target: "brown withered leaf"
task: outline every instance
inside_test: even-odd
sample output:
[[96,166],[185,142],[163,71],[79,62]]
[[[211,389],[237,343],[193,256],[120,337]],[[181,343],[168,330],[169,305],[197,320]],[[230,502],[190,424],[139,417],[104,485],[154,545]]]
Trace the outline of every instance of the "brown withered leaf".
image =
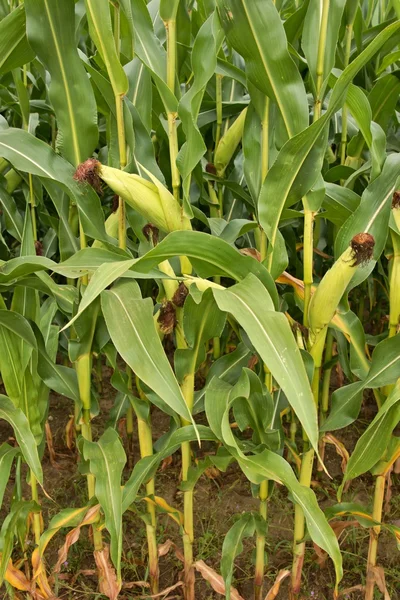
[[95,505],[89,509],[85,516],[79,525],[74,528],[66,535],[64,545],[58,550],[58,560],[56,564],[53,569],[53,572],[57,573],[61,570],[61,565],[66,561],[69,549],[73,544],[77,542],[80,536],[80,532],[82,527],[93,523],[97,520],[99,515],[100,509],[100,505]]
[[149,588],[150,586],[150,584],[148,582],[144,581],[136,581],[132,582],[124,582],[122,585],[122,589],[131,589],[134,587],[140,587]]
[[387,475],[387,483],[385,495],[384,510],[384,514],[388,514],[390,511],[390,504],[392,496],[392,474],[394,466],[393,464]]
[[[76,573],[74,575],[71,580],[71,585],[74,585],[80,575],[83,575],[87,577],[94,576],[96,575],[96,570],[94,569],[82,569],[84,570],[80,570]],[[60,579],[63,575],[59,575],[58,578]]]
[[220,475],[221,474],[217,467],[213,466],[211,466],[206,468],[204,473],[208,478],[213,480],[218,478]]
[[173,463],[173,459],[172,456],[169,456],[164,459],[163,460],[161,464],[160,471],[164,471],[168,469],[172,464]]
[[[184,585],[182,581],[178,581],[178,582],[171,586],[162,590],[162,591],[152,595],[147,594],[138,596],[135,598],[142,599],[151,599],[162,598],[162,600],[172,600],[172,598],[178,598],[178,596],[172,596],[174,597],[169,596],[167,597],[168,594],[178,588]],[[179,598],[181,597],[180,595]]]
[[51,465],[55,468],[60,468],[58,464],[57,463],[56,457],[56,453],[54,449],[53,438],[50,425],[48,421],[46,420],[45,424],[45,428],[46,442],[49,454],[50,461]]
[[26,578],[25,574],[14,566],[10,558],[4,578],[13,588],[18,590],[23,591],[30,593],[32,590],[32,583]]
[[259,262],[261,262],[261,255],[259,251],[257,249],[253,248],[243,248],[239,250],[241,254],[246,256],[250,256],[255,259]]
[[75,420],[74,415],[71,415],[66,426],[65,431],[65,436],[67,448],[70,450],[72,450],[75,444]]
[[33,582],[34,580],[39,587],[40,591],[44,598],[52,599],[56,597],[55,596],[48,580],[45,568],[44,560],[40,553],[37,547],[32,554],[31,560],[34,572]]
[[363,585],[359,584],[360,585],[356,585],[349,588],[344,589],[339,592],[338,597],[346,597],[350,595],[352,593],[356,591],[359,591],[364,592],[365,588]]
[[121,588],[121,583],[118,584],[115,570],[111,564],[109,557],[109,548],[106,544],[102,550],[94,551],[95,562],[98,570],[99,584],[100,592],[105,595],[111,600],[116,600]]
[[326,443],[326,444],[330,444],[334,446],[337,454],[341,457],[341,467],[343,474],[346,470],[347,465],[349,458],[349,453],[346,448],[344,444],[341,442],[334,436],[330,433],[328,433],[323,436],[322,441]]
[[386,586],[385,575],[383,567],[378,566],[374,566],[376,567],[373,567],[373,572],[375,579],[376,584],[380,591],[384,596],[384,600],[391,600],[391,599]]
[[178,547],[172,540],[168,539],[167,541],[162,544],[158,545],[158,555],[159,557],[164,556],[172,549],[174,550],[175,554],[180,561],[184,563],[184,557],[181,551]]
[[274,583],[272,587],[267,594],[265,598],[265,600],[275,600],[275,599],[279,592],[281,583],[290,575],[290,571],[286,569],[281,569],[278,573]]
[[[218,574],[215,570],[210,567],[202,560],[197,560],[194,564],[195,569],[200,573],[205,580],[209,582],[212,587],[218,594],[225,595],[225,584],[222,576]],[[231,587],[231,599],[234,600],[244,600],[244,599],[235,588]]]

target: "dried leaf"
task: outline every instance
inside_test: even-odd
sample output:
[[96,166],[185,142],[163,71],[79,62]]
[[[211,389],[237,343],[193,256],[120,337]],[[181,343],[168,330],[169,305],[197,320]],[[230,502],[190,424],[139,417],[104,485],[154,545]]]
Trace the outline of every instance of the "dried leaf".
[[243,248],[239,250],[241,254],[246,256],[250,256],[255,259],[259,262],[261,262],[261,255],[259,251],[257,249],[253,248]]
[[169,456],[163,460],[161,464],[160,471],[164,471],[168,469],[167,468],[171,466],[173,462],[173,460],[172,456]]
[[75,420],[74,415],[71,415],[65,428],[66,440],[67,449],[72,450],[75,444]]
[[51,465],[56,468],[59,468],[59,465],[57,463],[56,457],[56,453],[54,449],[53,438],[49,422],[47,420],[45,423],[45,431],[47,447],[49,452],[49,456]]
[[336,535],[336,537],[339,537],[343,530],[347,528],[348,527],[359,527],[360,525],[358,521],[357,520],[353,520],[351,521],[336,521],[330,524]]
[[27,592],[31,594],[32,588],[32,583],[26,578],[25,574],[14,566],[10,558],[5,575],[5,580],[14,588],[18,590]]
[[376,584],[378,587],[380,591],[384,596],[384,600],[391,600],[390,596],[387,589],[386,584],[384,570],[383,568],[379,566],[375,566],[374,568],[373,566],[373,572],[375,579]]
[[111,600],[116,600],[121,588],[121,583],[117,582],[117,579],[115,569],[113,568],[109,559],[109,546],[104,546],[103,550],[94,552],[94,556],[99,576],[99,588],[101,593],[105,595]]
[[342,442],[341,442],[334,436],[330,433],[323,435],[322,441],[326,443],[334,445],[336,450],[336,453],[342,458],[341,463],[341,467],[343,474],[346,470],[347,465],[349,458],[349,454],[346,448]]
[[384,510],[384,514],[388,514],[390,511],[390,503],[392,496],[392,476],[393,468],[393,464],[392,467],[387,476],[387,483],[385,495]]
[[176,545],[171,541],[173,540],[168,539],[167,541],[162,544],[158,545],[158,556],[161,557],[167,555],[171,548],[172,547]]
[[204,473],[208,478],[213,480],[218,478],[220,475],[220,471],[215,466],[211,466],[207,468],[206,469]]
[[290,571],[286,569],[281,569],[278,573],[272,588],[270,590],[265,598],[265,600],[274,600],[278,594],[279,592],[280,586],[283,580],[287,578],[290,574]]
[[341,596],[345,597],[352,593],[352,592],[359,591],[364,592],[365,588],[363,585],[359,584],[360,585],[356,585],[349,588],[344,589],[339,592],[338,597],[342,597]]
[[73,544],[77,542],[80,536],[81,527],[97,522],[100,510],[100,505],[95,505],[89,509],[85,516],[79,525],[70,531],[66,536],[65,541],[63,545],[58,552],[58,560],[53,570],[57,574],[60,570],[62,564],[66,561],[69,549]]
[[34,572],[33,580],[36,581],[42,593],[45,598],[53,598],[55,597],[48,580],[43,559],[39,552],[37,547],[32,554],[31,560]]
[[[195,568],[202,576],[205,580],[209,582],[212,587],[218,594],[225,595],[225,584],[222,576],[218,574],[215,570],[210,567],[203,561],[199,560],[194,563]],[[235,588],[231,587],[231,600],[244,600],[242,596],[238,592]]]
[[144,581],[135,581],[133,582],[127,582],[122,584],[122,588],[125,589],[131,589],[134,587],[142,587],[149,588],[150,586],[150,584],[148,582]]
[[[184,585],[182,581],[178,581],[177,583],[153,595],[146,594],[144,595],[138,596],[138,598],[145,599],[154,599],[162,597],[163,599],[168,600],[166,597],[170,592]],[[178,596],[174,596],[174,598],[176,597]]]

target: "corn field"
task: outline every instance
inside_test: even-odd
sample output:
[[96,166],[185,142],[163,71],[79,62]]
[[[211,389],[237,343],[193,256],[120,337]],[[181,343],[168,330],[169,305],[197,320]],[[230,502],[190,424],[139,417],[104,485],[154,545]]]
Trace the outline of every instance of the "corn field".
[[0,0],[0,596],[14,600],[181,598],[186,600],[361,599],[400,600],[400,34],[400,0]]

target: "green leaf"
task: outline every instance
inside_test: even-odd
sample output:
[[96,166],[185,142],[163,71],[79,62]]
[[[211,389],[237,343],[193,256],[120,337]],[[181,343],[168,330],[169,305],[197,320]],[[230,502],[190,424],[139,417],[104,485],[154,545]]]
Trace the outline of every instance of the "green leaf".
[[257,276],[266,288],[275,306],[277,306],[277,293],[275,284],[265,267],[253,258],[241,254],[229,244],[222,240],[205,233],[192,231],[172,232],[152,250],[139,259],[134,266],[135,270],[140,271],[145,270],[175,256],[187,256],[191,261],[198,275],[203,278],[219,275],[240,281],[246,277],[249,272]]
[[370,369],[366,377],[362,381],[356,382],[338,389],[333,393],[331,411],[327,419],[321,428],[322,431],[330,431],[344,427],[353,422],[358,416],[361,404],[364,389],[369,388],[375,389],[395,383],[400,376],[400,336],[393,336],[395,337],[385,339],[376,346],[372,355],[372,360]]
[[247,537],[253,537],[255,529],[254,515],[251,513],[244,513],[233,525],[226,534],[223,542],[221,560],[221,573],[225,582],[226,596],[226,600],[230,600],[230,590],[232,581],[234,562],[237,556],[243,552],[243,545],[242,540]]
[[97,297],[99,293],[119,277],[130,274],[136,278],[143,277],[155,278],[166,277],[162,272],[152,273],[153,268],[165,260],[178,256],[187,256],[191,261],[199,275],[204,278],[220,275],[239,281],[246,277],[249,272],[253,273],[262,281],[273,301],[277,305],[277,293],[275,284],[268,272],[262,264],[250,257],[241,254],[229,244],[223,240],[202,232],[186,231],[172,232],[153,249],[134,261],[128,259],[118,262],[119,255],[106,249],[92,248],[85,249],[58,266],[52,263],[54,270],[68,277],[78,277],[87,272],[99,269],[99,274],[93,277],[85,292],[79,308],[79,315]]
[[355,478],[371,469],[380,459],[384,453],[389,443],[394,428],[398,425],[400,418],[400,383],[399,379],[396,385],[382,406],[378,413],[357,442],[356,446],[348,462],[344,476],[342,485],[347,481]]
[[0,534],[0,551],[2,559],[0,563],[0,585],[3,584],[4,578],[12,553],[14,545],[14,539],[18,533],[18,530],[22,523],[25,535],[26,535],[26,525],[28,518],[30,512],[38,512],[41,508],[33,501],[20,500],[13,503],[11,510],[2,523]]
[[6,227],[10,234],[15,237],[20,243],[22,239],[23,225],[23,220],[21,215],[18,209],[12,196],[8,193],[4,187],[0,185],[0,200],[4,216],[5,217]]
[[20,67],[34,59],[35,54],[29,44],[26,35],[26,18],[24,6],[20,5],[4,18],[0,22],[0,74],[8,72],[16,68]]
[[349,245],[354,235],[361,232],[369,233],[374,236],[375,241],[374,252],[374,259],[378,260],[385,246],[388,233],[388,227],[393,194],[396,189],[396,184],[399,176],[400,168],[400,155],[394,153],[389,155],[385,162],[381,174],[364,190],[359,206],[346,221],[341,228],[335,240],[335,256],[339,257]]
[[37,349],[36,340],[34,334],[30,325],[26,318],[17,312],[2,309],[0,312],[0,325],[11,331],[20,338],[33,349]]
[[36,478],[41,485],[43,484],[43,475],[37,447],[35,439],[29,427],[28,420],[20,408],[16,408],[8,397],[0,394],[0,417],[8,422],[13,428],[15,436],[24,458]]
[[318,442],[318,433],[317,414],[309,382],[302,359],[286,317],[281,313],[275,312],[272,301],[266,290],[254,275],[250,274],[240,283],[225,290],[213,289],[214,296],[220,309],[232,314],[246,332],[251,342],[283,391],[298,417],[312,445],[316,450]]
[[164,444],[161,450],[153,455],[143,458],[137,462],[123,490],[123,496],[122,509],[124,513],[129,507],[136,500],[140,487],[150,479],[152,478],[155,471],[162,460],[175,452],[181,445],[184,442],[196,441],[198,439],[205,441],[217,441],[217,438],[210,428],[202,425],[197,425],[195,429],[193,426],[185,426],[172,433]]
[[339,226],[343,225],[348,218],[354,213],[360,203],[360,196],[350,189],[331,183],[325,182],[325,198],[323,202],[323,208],[326,210],[320,215]]
[[186,404],[177,381],[165,353],[155,326],[153,316],[154,305],[150,298],[143,299],[132,294],[131,282],[123,282],[109,290],[102,292],[101,299],[102,309],[111,338],[121,356],[141,380],[153,390],[177,413],[188,421],[194,421]]
[[43,336],[38,327],[34,327],[34,331],[38,346],[39,358],[37,366],[38,374],[48,387],[56,392],[73,400],[79,404],[80,398],[77,375],[75,369],[61,365],[57,365],[53,359],[48,353],[45,346],[45,342]]
[[12,464],[15,457],[19,452],[19,449],[12,447],[7,443],[3,443],[0,447],[0,508],[1,508],[3,500],[5,490],[7,486],[9,479]]
[[235,399],[234,387],[215,378],[209,388],[206,395],[206,410],[207,418],[211,428],[215,434],[225,445],[229,451],[236,459],[247,478],[252,482],[258,484],[265,479],[283,483],[288,489],[294,502],[302,506],[309,533],[314,542],[326,551],[334,561],[336,574],[336,582],[338,583],[342,577],[342,559],[338,543],[335,535],[318,505],[314,492],[310,489],[300,484],[288,462],[279,455],[267,449],[256,455],[245,455],[240,448],[230,426],[229,415],[232,403]]
[[220,357],[220,358],[213,362],[207,374],[205,386],[201,391],[195,392],[195,400],[193,414],[196,414],[204,410],[204,399],[207,388],[214,377],[216,377],[233,385],[237,380],[241,372],[243,367],[248,366],[250,360],[252,355],[249,349],[243,343],[239,343],[236,350]]
[[305,18],[301,42],[302,48],[307,61],[314,88],[316,91],[317,79],[317,68],[319,48],[321,41],[321,36],[324,36],[324,49],[322,71],[322,81],[319,95],[319,99],[322,100],[328,80],[335,62],[339,32],[346,0],[330,0],[328,4],[327,26],[324,32],[322,28],[323,24],[322,16],[323,12],[323,7],[327,5],[322,2],[317,3],[309,2],[308,9]]
[[189,192],[192,172],[206,151],[206,146],[197,124],[198,117],[203,97],[208,83],[215,71],[218,51],[222,41],[222,37],[216,13],[213,13],[201,27],[194,41],[191,58],[193,82],[190,88],[179,102],[178,112],[186,137],[186,142],[182,145],[177,158],[177,164],[182,176],[182,185],[185,199],[189,203]]
[[305,88],[299,72],[289,52],[286,36],[280,16],[272,0],[216,0],[222,23],[229,41],[236,51],[242,55],[246,63],[246,74],[251,83],[273,100],[277,104],[283,119],[288,136],[291,137],[306,128],[308,124],[308,106]]
[[128,81],[119,59],[116,49],[113,33],[110,10],[110,5],[108,0],[85,0],[86,11],[89,27],[90,35],[99,52],[106,67],[107,71],[115,96],[122,96],[128,91]]
[[[309,127],[288,141],[283,147],[268,173],[261,190],[259,200],[259,220],[269,239],[272,250],[269,257],[269,264],[273,265],[273,248],[279,241],[278,236],[279,232],[278,227],[283,209],[301,199],[312,187],[320,170],[325,147],[325,143],[321,136],[326,136],[326,127],[330,119],[342,104],[349,85],[360,69],[366,64],[391,36],[395,34],[400,28],[400,22],[396,22],[383,29],[362,53],[357,56],[343,72],[337,81],[333,89],[328,107],[324,115]],[[280,274],[274,272],[274,277]]]
[[121,478],[123,469],[126,463],[126,456],[118,434],[114,429],[108,428],[97,442],[83,441],[83,457],[90,462],[90,471],[95,477],[95,494],[105,515],[105,524],[111,539],[110,552],[111,558],[117,570],[118,581],[121,577],[122,529],[122,499]]
[[96,104],[92,89],[77,51],[75,37],[75,23],[74,0],[65,0],[56,3],[49,0],[26,0],[25,5],[27,17],[27,33],[30,44],[37,54],[38,58],[43,62],[51,77],[49,92],[50,101],[54,107],[58,125],[57,144],[61,154],[75,166],[90,157],[98,141]]
[[207,289],[203,294],[200,302],[196,302],[191,294],[187,296],[183,309],[183,329],[188,348],[180,349],[176,349],[174,361],[175,365],[175,370],[178,380],[182,382],[186,374],[196,372],[199,366],[206,359],[206,350],[205,345],[211,338],[220,336],[225,325],[226,315],[219,310],[214,299],[211,289]]
[[11,128],[0,130],[0,155],[6,158],[17,169],[41,177],[45,186],[47,179],[61,184],[64,190],[76,201],[82,225],[86,234],[94,239],[102,240],[112,244],[116,241],[106,236],[104,225],[104,217],[98,196],[88,184],[81,184],[73,179],[74,171],[73,166],[58,155],[44,142],[36,138],[26,131],[9,127]]
[[174,94],[169,88],[166,82],[167,78],[166,69],[166,52],[154,32],[152,20],[148,11],[148,8],[143,0],[132,0],[131,4],[135,34],[135,52],[144,65],[149,69],[155,82],[166,111],[169,112],[176,112],[177,108],[177,100]]

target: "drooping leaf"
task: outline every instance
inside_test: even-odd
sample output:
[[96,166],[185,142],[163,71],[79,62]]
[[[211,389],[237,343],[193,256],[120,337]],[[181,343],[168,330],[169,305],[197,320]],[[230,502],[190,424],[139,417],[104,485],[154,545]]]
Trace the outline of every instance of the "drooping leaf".
[[29,427],[28,421],[21,409],[15,407],[8,397],[0,394],[0,417],[8,422],[13,428],[15,436],[24,458],[39,483],[43,485],[43,475],[37,447],[35,439]]
[[250,340],[280,386],[297,415],[313,447],[317,448],[318,432],[316,409],[309,382],[299,350],[285,316],[281,313],[275,312],[272,301],[262,284],[251,273],[240,283],[225,290],[213,289],[216,301],[220,309],[231,313],[244,329]]

